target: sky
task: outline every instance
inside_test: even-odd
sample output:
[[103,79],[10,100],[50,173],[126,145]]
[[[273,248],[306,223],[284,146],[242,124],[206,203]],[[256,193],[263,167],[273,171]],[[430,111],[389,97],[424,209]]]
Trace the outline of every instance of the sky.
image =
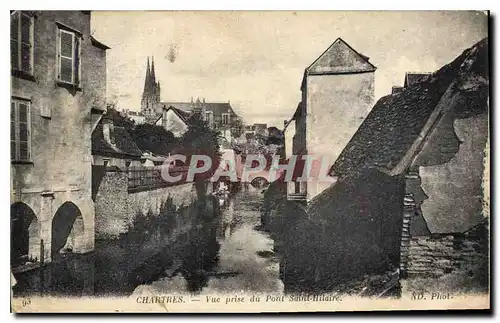
[[156,75],[161,84],[161,101],[186,101],[205,98],[207,102],[228,102],[247,124],[260,123],[282,127],[284,119],[290,119],[301,98],[300,86],[304,70],[339,37],[365,56],[377,67],[375,74],[375,99],[389,94],[393,85],[403,85],[405,72],[432,72],[451,61],[465,50],[487,36],[487,16],[480,12],[456,11],[355,11],[202,11],[93,11],[91,25],[94,37],[112,48],[107,52],[107,96],[109,101],[116,102],[119,109],[140,110],[140,102],[144,84],[147,57],[154,56]]

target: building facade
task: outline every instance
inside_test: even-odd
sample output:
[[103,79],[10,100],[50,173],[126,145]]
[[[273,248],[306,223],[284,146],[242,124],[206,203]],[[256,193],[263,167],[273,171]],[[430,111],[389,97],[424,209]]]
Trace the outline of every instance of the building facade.
[[27,262],[48,262],[62,252],[82,253],[92,251],[94,247],[94,205],[91,198],[91,134],[105,110],[106,86],[106,51],[108,47],[94,39],[91,33],[91,13],[86,11],[11,11],[11,201],[11,266],[23,265]]
[[161,111],[164,109],[173,108],[188,118],[195,113],[202,114],[203,118],[212,129],[224,132],[224,130],[229,130],[236,126],[239,119],[239,117],[234,111],[229,101],[227,102],[207,102],[204,98],[201,100],[199,99],[193,100],[192,97],[190,102],[160,102],[159,106]]
[[[374,74],[376,67],[369,62],[369,58],[357,52],[343,40],[339,38],[305,70],[301,86],[302,99],[298,106],[294,115],[296,133],[293,139],[293,153],[297,155],[312,155],[318,158],[328,158],[330,165],[334,163],[342,150],[347,144],[372,107],[374,99]],[[304,196],[308,202],[331,184],[329,183],[310,181],[291,186],[288,195]],[[336,127],[331,127],[334,122]]]

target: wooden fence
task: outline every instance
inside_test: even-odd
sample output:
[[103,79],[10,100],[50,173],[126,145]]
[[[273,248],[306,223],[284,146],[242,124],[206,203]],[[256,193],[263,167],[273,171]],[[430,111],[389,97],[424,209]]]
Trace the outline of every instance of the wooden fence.
[[162,178],[162,167],[166,166],[156,166],[152,167],[131,167],[127,170],[128,174],[128,190],[135,190],[154,189],[163,187],[174,186],[179,185],[185,183],[187,175],[188,170],[188,166],[174,166],[170,167],[169,172],[171,177],[176,177],[180,174],[182,176],[180,181],[170,182]]

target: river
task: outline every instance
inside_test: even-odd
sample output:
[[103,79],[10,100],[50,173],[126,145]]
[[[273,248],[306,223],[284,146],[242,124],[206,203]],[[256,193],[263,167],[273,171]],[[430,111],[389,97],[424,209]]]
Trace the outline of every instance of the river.
[[168,294],[181,293],[195,293],[282,292],[284,288],[279,276],[279,259],[273,252],[273,241],[266,232],[259,229],[263,194],[257,190],[252,189],[248,190],[243,189],[231,196],[213,219],[196,224],[196,230],[182,235],[171,244],[161,247],[159,252],[137,264],[138,255],[130,252],[129,247],[118,241],[96,241],[95,251],[85,255],[66,254],[59,260],[37,269],[15,275],[17,283],[14,289],[14,296],[30,295],[79,296],[127,296],[146,293]]

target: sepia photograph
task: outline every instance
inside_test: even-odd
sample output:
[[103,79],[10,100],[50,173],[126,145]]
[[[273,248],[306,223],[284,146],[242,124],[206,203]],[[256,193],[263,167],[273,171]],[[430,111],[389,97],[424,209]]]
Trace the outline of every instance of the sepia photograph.
[[343,312],[393,310],[490,310],[490,62],[489,11],[86,11],[10,10],[10,257],[11,313],[63,312],[207,312]]

